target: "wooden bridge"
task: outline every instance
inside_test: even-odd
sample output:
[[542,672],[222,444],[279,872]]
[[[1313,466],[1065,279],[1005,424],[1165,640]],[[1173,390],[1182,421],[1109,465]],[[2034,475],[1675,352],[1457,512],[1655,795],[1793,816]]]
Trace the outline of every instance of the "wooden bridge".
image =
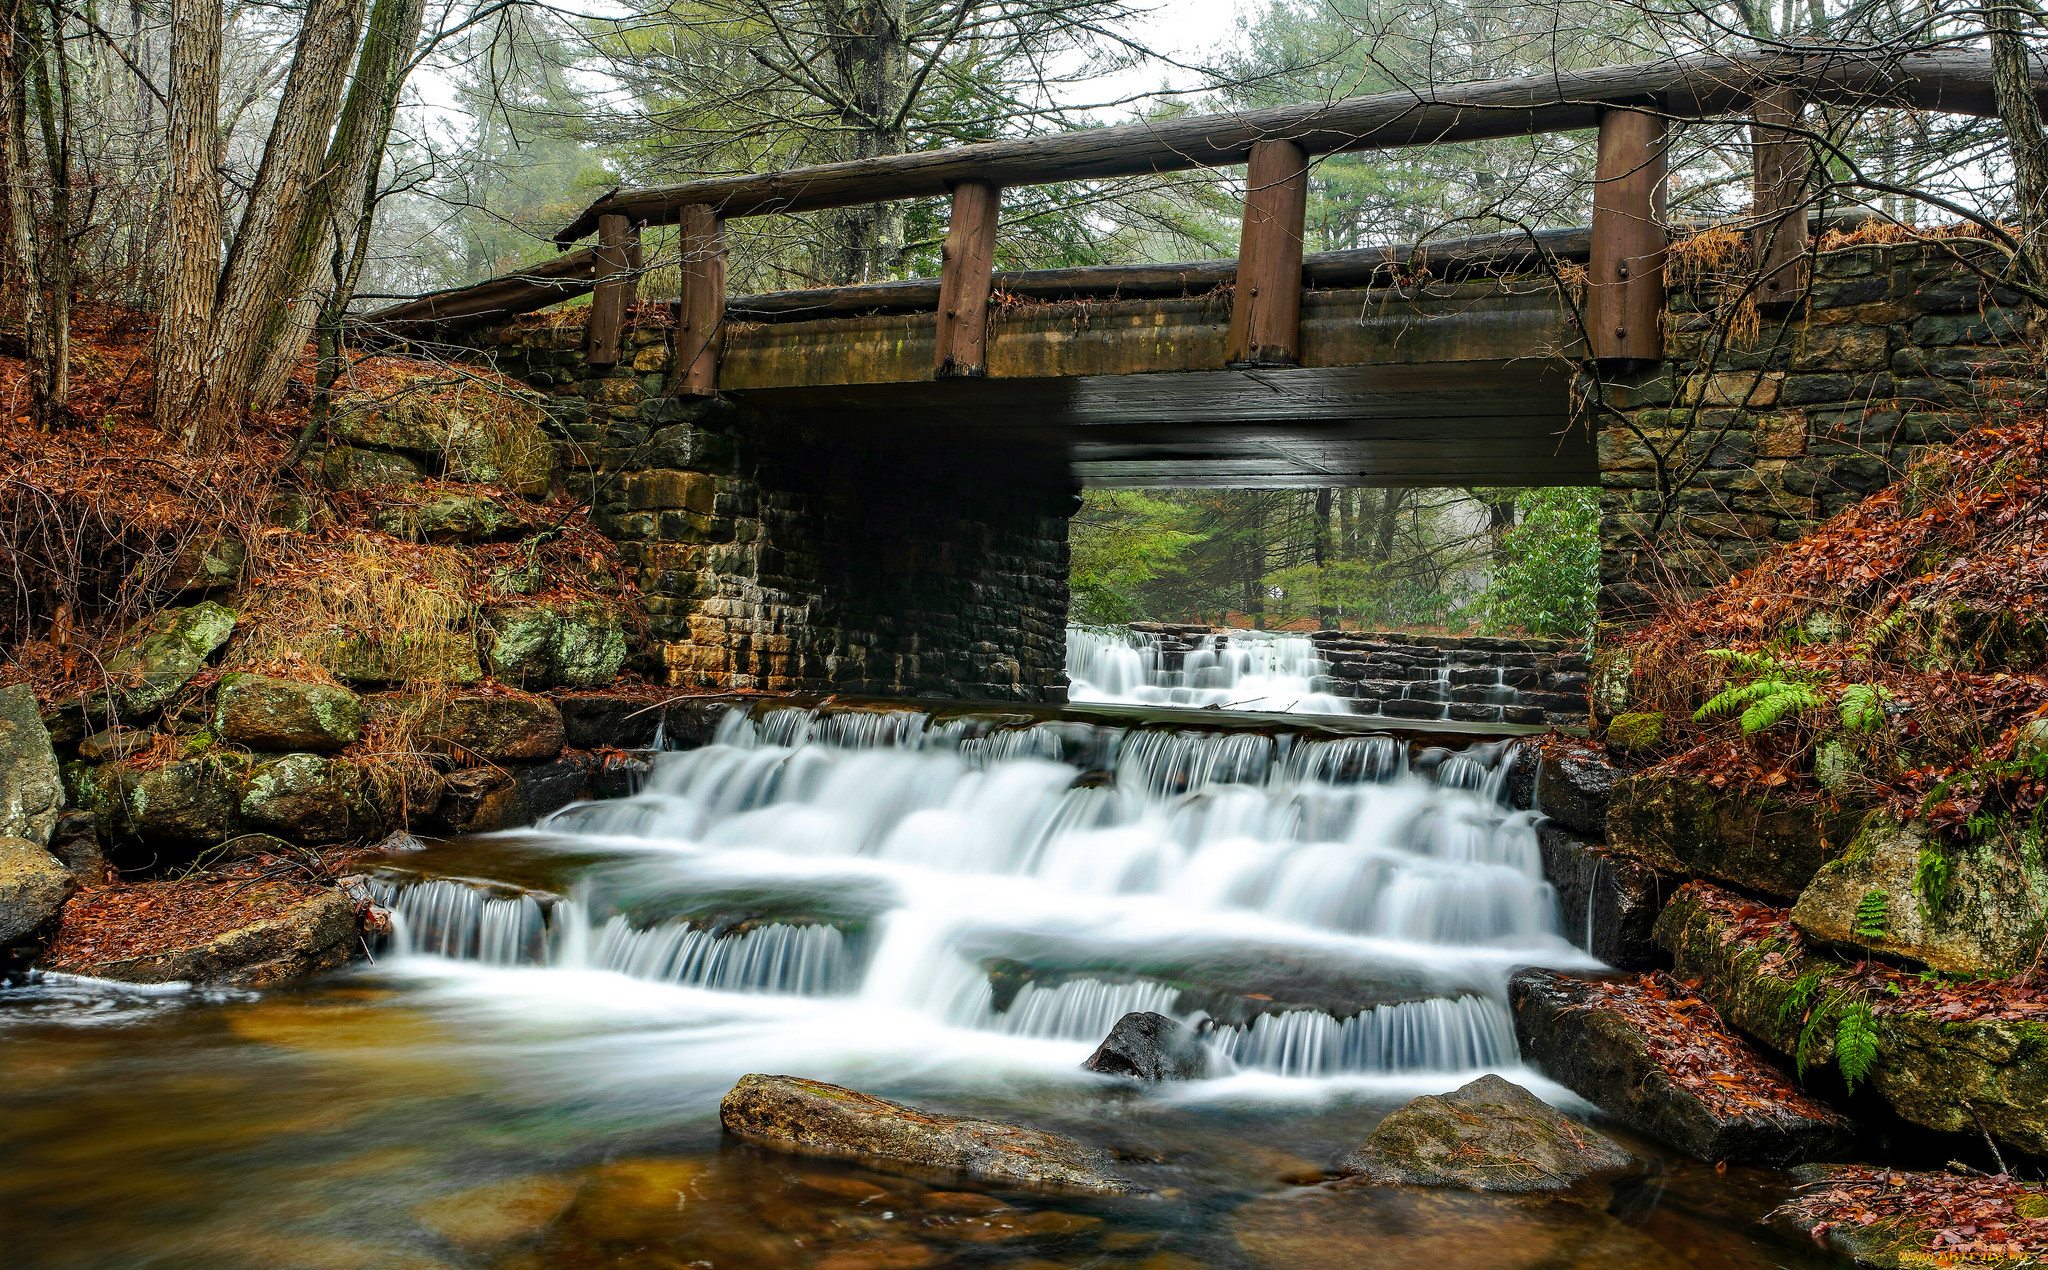
[[[1110,485],[1593,484],[1598,472],[1588,429],[1572,426],[1572,377],[1579,366],[1638,366],[1663,356],[1666,134],[1670,120],[1749,120],[1755,171],[1750,233],[1764,299],[1800,293],[1809,245],[1805,107],[1814,102],[1996,115],[1988,54],[1965,50],[1872,52],[1835,48],[1684,59],[1095,130],[607,193],[555,237],[564,250],[594,233],[597,243],[516,274],[361,316],[360,328],[393,339],[429,339],[593,291],[586,353],[592,366],[617,363],[642,270],[641,227],[677,224],[683,264],[668,392],[677,396],[726,395],[763,409],[876,426],[918,425],[1062,448],[1084,482]],[[1308,172],[1319,155],[1597,128],[1590,227],[1398,248],[1303,255]],[[1003,188],[1241,164],[1249,169],[1240,251],[1236,260],[996,274],[992,265]],[[941,278],[737,297],[725,294],[725,220],[937,195],[952,199]],[[1584,304],[1570,303],[1549,275],[1566,262],[1585,266]],[[1043,303],[990,308],[996,293]]]

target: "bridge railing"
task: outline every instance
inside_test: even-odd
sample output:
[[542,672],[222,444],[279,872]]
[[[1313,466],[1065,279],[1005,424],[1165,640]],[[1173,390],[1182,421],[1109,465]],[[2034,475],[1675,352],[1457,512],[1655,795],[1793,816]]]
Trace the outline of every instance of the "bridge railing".
[[[615,362],[635,293],[641,227],[677,225],[681,272],[672,392],[714,394],[727,305],[724,224],[728,219],[944,195],[952,200],[936,302],[935,378],[985,374],[985,336],[1002,191],[1010,187],[1245,164],[1247,181],[1228,346],[1228,363],[1249,368],[1298,363],[1309,169],[1320,155],[1597,128],[1585,321],[1590,353],[1604,362],[1655,360],[1663,352],[1658,322],[1664,301],[1668,121],[1749,117],[1754,167],[1751,232],[1765,298],[1799,294],[1807,246],[1808,104],[1903,107],[1984,116],[1997,115],[1989,54],[1959,49],[1867,50],[1829,46],[1726,56],[1703,56],[1116,127],[610,192],[557,233],[563,249],[595,232],[598,240],[586,268],[595,283],[587,354],[594,365]],[[2048,62],[2034,67],[2036,94],[2048,102]],[[450,292],[431,299],[445,310],[475,302]]]

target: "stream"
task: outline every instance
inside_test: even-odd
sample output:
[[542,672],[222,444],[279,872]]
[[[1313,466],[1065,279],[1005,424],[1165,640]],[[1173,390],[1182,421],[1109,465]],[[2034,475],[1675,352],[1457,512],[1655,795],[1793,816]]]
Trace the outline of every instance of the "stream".
[[[56,976],[0,993],[0,1197],[17,1267],[77,1267],[1017,1267],[1754,1267],[1840,1264],[1757,1220],[1785,1195],[1783,1175],[1690,1163],[1628,1136],[1519,1062],[1503,989],[1513,967],[1596,965],[1559,936],[1529,813],[1507,809],[1505,746],[1414,750],[1400,738],[1311,727],[1175,726],[782,706],[727,713],[711,745],[658,755],[638,796],[572,806],[527,830],[437,843],[372,862],[371,885],[395,927],[375,959],[294,991],[137,990]],[[778,1154],[722,1137],[716,1102],[744,1072],[801,1074],[940,1110],[1029,1123],[1107,1148],[1148,1194],[1113,1201],[1013,1194]],[[1626,1141],[1654,1163],[1603,1212],[1465,1192],[1337,1192],[1312,1185],[1390,1109],[1497,1071]],[[1134,1008],[1171,1013],[1207,1037],[1211,1079],[1142,1090],[1079,1069],[1114,1021]]]

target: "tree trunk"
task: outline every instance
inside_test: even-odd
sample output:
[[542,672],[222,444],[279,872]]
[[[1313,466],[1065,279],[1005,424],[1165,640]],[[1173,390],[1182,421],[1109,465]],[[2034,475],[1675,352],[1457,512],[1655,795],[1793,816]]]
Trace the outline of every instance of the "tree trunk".
[[24,333],[32,417],[40,427],[51,427],[59,407],[53,392],[54,369],[49,358],[52,345],[50,318],[44,304],[45,268],[35,239],[32,184],[26,141],[28,101],[28,61],[39,54],[30,34],[34,0],[9,0],[4,9],[5,27],[0,32],[0,182],[6,190],[7,243],[22,285]]
[[376,0],[371,9],[353,77],[323,166],[324,176],[311,190],[280,293],[293,299],[273,317],[258,351],[250,402],[256,410],[267,410],[279,401],[317,316],[331,301],[321,298],[339,279],[330,278],[326,287],[312,284],[334,243],[353,244],[354,218],[362,212],[357,194],[377,178],[380,161],[423,20],[425,0]]
[[292,65],[234,243],[222,268],[215,294],[215,314],[202,373],[205,394],[195,400],[183,434],[186,452],[207,452],[222,444],[247,407],[256,351],[276,306],[312,184],[340,101],[341,89],[355,48],[361,10],[360,0],[311,0],[297,43]]
[[2031,82],[2026,13],[2021,0],[1992,0],[1985,15],[1991,35],[1993,87],[2002,123],[2008,135],[2015,176],[2014,191],[2022,242],[2021,267],[2035,287],[2048,286],[2048,137],[2044,137],[2043,116]]
[[[71,146],[74,130],[72,81],[63,39],[64,10],[50,0],[47,36],[33,5],[24,5],[22,11],[30,41],[26,51],[51,190],[51,215],[41,261],[44,284],[48,289],[44,347],[38,355],[48,366],[47,408],[41,426],[54,426],[68,402],[69,325],[71,320],[73,281],[73,209]],[[56,84],[54,100],[50,80],[53,61]]]
[[208,0],[171,0],[168,124],[169,186],[163,273],[159,284],[157,329],[154,344],[154,419],[163,432],[191,439],[186,427],[194,403],[207,395],[203,377],[219,279],[222,220],[218,115],[221,75],[221,6]]
[[[821,0],[819,7],[842,103],[841,123],[846,133],[841,158],[864,159],[903,152],[906,134],[904,116],[910,80],[905,0]],[[844,284],[873,281],[899,274],[904,246],[904,215],[900,201],[839,208],[831,214],[837,237],[836,280]]]

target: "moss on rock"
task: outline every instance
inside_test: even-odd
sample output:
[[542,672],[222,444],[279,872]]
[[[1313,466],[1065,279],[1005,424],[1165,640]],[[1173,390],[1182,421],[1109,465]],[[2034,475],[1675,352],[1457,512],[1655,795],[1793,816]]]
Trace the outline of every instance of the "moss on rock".
[[222,739],[261,749],[294,750],[330,750],[343,748],[360,738],[364,715],[360,697],[346,688],[246,674],[223,675],[216,700],[215,731]]
[[1617,782],[1610,802],[1607,826],[1609,847],[1663,872],[1712,878],[1788,900],[1798,896],[1832,854],[1853,837],[1860,817],[1828,806],[1708,787],[1695,776],[1653,768]]

